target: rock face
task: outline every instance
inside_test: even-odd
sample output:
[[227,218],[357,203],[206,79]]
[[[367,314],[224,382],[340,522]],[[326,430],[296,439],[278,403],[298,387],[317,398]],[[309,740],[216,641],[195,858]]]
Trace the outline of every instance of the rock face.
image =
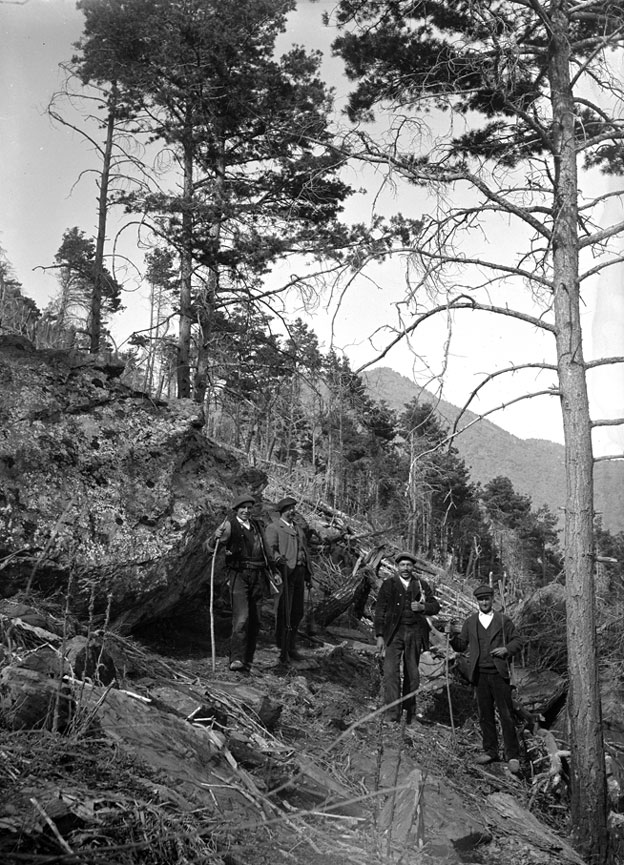
[[247,480],[233,457],[203,436],[201,408],[187,399],[158,405],[141,393],[131,390],[120,381],[121,366],[95,358],[62,351],[38,351],[27,346],[0,341],[0,423],[4,433],[0,441],[0,558],[4,559],[3,592],[7,596],[30,585],[46,590],[62,589],[72,597],[72,610],[83,617],[90,613],[97,624],[108,618],[119,630],[128,632],[139,623],[156,620],[185,605],[189,606],[205,591],[210,565],[201,543],[222,518],[233,491],[245,487]]

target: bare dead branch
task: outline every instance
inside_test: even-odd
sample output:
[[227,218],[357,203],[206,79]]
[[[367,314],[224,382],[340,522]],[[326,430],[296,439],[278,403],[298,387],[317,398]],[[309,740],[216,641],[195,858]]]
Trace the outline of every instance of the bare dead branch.
[[610,365],[620,363],[624,363],[624,356],[615,356],[611,357],[597,359],[590,361],[586,361],[585,364],[586,368],[589,369],[607,365]]
[[585,248],[600,242],[606,239],[609,239],[621,233],[624,229],[624,220],[620,221],[620,222],[600,231],[594,233],[583,238],[579,238],[579,248]]
[[596,275],[607,268],[620,263],[624,262],[624,255],[623,255],[598,264],[583,273],[579,277],[579,283],[582,283],[590,277]]
[[598,427],[611,426],[618,426],[624,424],[624,418],[615,418],[611,419],[603,419],[591,420],[590,423],[592,428]]
[[559,390],[555,388],[524,394],[497,406],[477,416],[463,427],[461,429],[451,433],[430,449],[422,452],[417,455],[416,459],[420,459],[429,454],[436,452],[443,446],[452,442],[455,438],[480,421],[492,414],[505,409],[516,403],[524,400],[546,395],[551,396],[560,396]]
[[499,370],[487,375],[471,393],[468,399],[460,409],[459,413],[456,418],[452,429],[452,433],[456,432],[460,419],[468,409],[472,401],[483,387],[489,382],[498,376],[511,373],[512,374],[522,369],[532,368],[547,369],[556,372],[558,367],[554,364],[538,363],[526,363],[509,367]]
[[418,326],[426,320],[439,313],[462,309],[469,309],[473,311],[483,311],[514,318],[554,334],[555,326],[535,317],[509,308],[484,304],[474,301],[458,303],[453,300],[449,303],[435,307],[418,316],[412,324],[406,327],[393,339],[387,345],[378,355],[360,366],[355,372],[359,374],[366,369],[385,357],[391,350],[395,346],[408,335],[414,332]]

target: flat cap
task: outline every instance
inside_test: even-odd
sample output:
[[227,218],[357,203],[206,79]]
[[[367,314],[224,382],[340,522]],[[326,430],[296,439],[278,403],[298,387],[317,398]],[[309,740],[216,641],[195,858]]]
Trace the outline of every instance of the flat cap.
[[253,505],[255,502],[255,498],[251,494],[246,492],[242,494],[235,498],[232,504],[232,509],[235,510],[242,506],[244,504],[249,504]]
[[475,589],[473,594],[477,599],[485,597],[493,597],[494,593],[493,588],[488,584],[481,584]]
[[411,552],[407,551],[400,551],[395,557],[395,563],[398,564],[402,560],[409,560],[416,565],[417,560]]
[[277,503],[277,509],[281,514],[285,510],[297,504],[297,500],[291,496],[287,496],[281,500]]

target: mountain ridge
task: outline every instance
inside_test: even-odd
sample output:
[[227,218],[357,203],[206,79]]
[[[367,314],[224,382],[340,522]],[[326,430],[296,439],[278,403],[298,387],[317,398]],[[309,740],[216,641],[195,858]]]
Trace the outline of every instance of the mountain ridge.
[[[475,413],[467,411],[462,414],[462,430],[452,442],[469,469],[473,481],[484,485],[497,476],[508,476],[517,492],[530,497],[535,510],[545,504],[562,525],[566,498],[565,447],[559,443],[539,438],[522,439],[505,430],[486,418],[482,419]],[[458,407],[432,394],[401,374],[387,367],[379,367],[361,374],[370,396],[377,400],[383,400],[395,411],[401,412],[406,404],[415,398],[433,406],[435,412],[450,430],[461,411]],[[624,464],[601,462],[594,465],[595,511],[601,515],[603,527],[615,534],[624,530],[624,501],[620,492],[624,486]]]

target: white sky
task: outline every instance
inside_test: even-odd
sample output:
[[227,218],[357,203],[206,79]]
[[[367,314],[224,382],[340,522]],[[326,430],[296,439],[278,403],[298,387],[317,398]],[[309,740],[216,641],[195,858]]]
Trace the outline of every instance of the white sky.
[[[72,57],[72,43],[80,37],[83,19],[72,0],[28,0],[25,4],[0,4],[0,243],[27,293],[43,308],[56,288],[55,278],[36,268],[52,264],[64,230],[76,224],[90,235],[95,235],[97,191],[93,177],[87,174],[77,183],[80,173],[98,165],[85,142],[68,129],[54,127],[44,111],[49,100],[64,78],[57,64]],[[411,346],[398,346],[381,362],[434,391],[439,387],[435,377],[444,370],[444,398],[459,406],[485,373],[522,361],[554,361],[552,340],[513,320],[469,314],[457,319],[448,366],[443,365],[447,322],[432,320],[416,333]],[[375,269],[374,283],[362,280],[353,285],[337,314],[323,301],[310,321],[326,349],[331,340],[348,355],[353,369],[371,360],[385,343],[379,337],[371,344],[368,336],[386,321],[395,321],[396,303],[402,298],[405,286],[404,271],[397,265]],[[587,359],[603,354],[624,355],[624,291],[622,275],[610,271],[600,284],[585,293],[585,352]],[[286,49],[292,41],[323,50],[326,57],[324,75],[336,87],[337,105],[343,104],[350,85],[341,75],[341,61],[329,57],[328,47],[335,35],[321,25],[321,13],[333,9],[333,0],[312,3],[300,0],[300,9],[279,46]],[[518,436],[562,440],[560,413],[557,397],[544,397],[521,403],[489,417],[492,421]],[[414,218],[429,206],[419,190],[384,190],[379,200],[375,197],[382,179],[371,174],[353,181],[354,186],[368,185],[368,193],[354,197],[347,207],[347,217],[365,222],[380,203],[387,215],[397,211]],[[589,373],[593,414],[600,418],[624,415],[624,367]],[[533,385],[522,372],[487,389],[473,407],[475,411],[486,410],[528,389],[544,389],[555,383],[552,375],[543,373]],[[140,290],[123,298],[128,310],[112,328],[121,341],[148,320],[147,301]],[[611,453],[624,450],[624,429],[612,426],[594,435],[596,453]],[[508,244],[507,226],[488,239],[497,246]],[[109,225],[111,237],[115,230],[114,219]]]

